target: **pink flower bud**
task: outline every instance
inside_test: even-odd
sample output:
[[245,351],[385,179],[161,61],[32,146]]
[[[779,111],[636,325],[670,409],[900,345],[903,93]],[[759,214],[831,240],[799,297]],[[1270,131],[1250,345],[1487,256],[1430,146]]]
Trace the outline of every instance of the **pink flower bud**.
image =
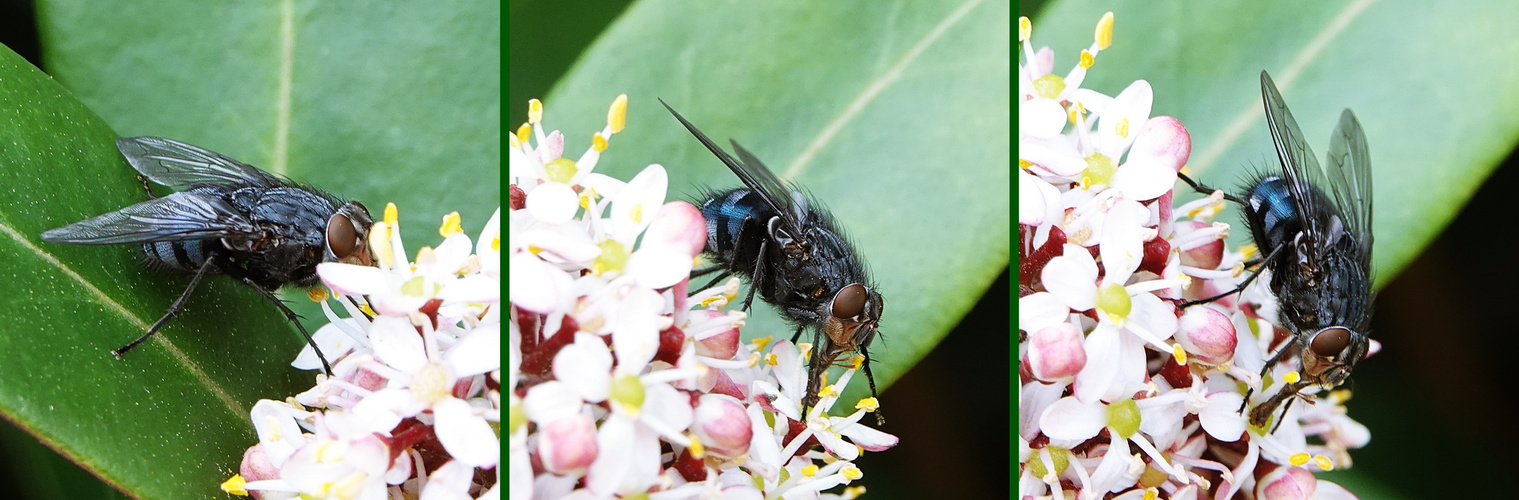
[[1269,473],[1257,483],[1256,492],[1256,498],[1264,500],[1296,500],[1316,498],[1317,480],[1311,472],[1299,467],[1281,467]]
[[1177,340],[1187,352],[1201,361],[1216,365],[1232,360],[1237,343],[1237,336],[1232,322],[1227,316],[1215,309],[1205,306],[1194,306],[1186,309],[1179,323],[1179,328],[1175,336]]
[[1083,345],[1083,336],[1077,327],[1068,323],[1061,323],[1056,325],[1040,329],[1033,333],[1029,340],[1028,361],[1031,371],[1036,378],[1046,381],[1070,381],[1086,364],[1086,355]]
[[661,207],[645,233],[642,245],[647,248],[652,245],[667,246],[676,250],[689,257],[694,257],[703,250],[707,236],[706,223],[699,210],[689,203],[682,201],[672,201]]
[[1178,171],[1185,165],[1190,153],[1191,142],[1189,133],[1177,119],[1167,116],[1158,116],[1148,120],[1129,151],[1128,161],[1133,162],[1137,159],[1154,161]]
[[280,475],[280,468],[271,463],[261,444],[256,444],[248,449],[245,453],[239,468],[239,473],[247,482],[270,479],[278,479]]
[[695,411],[694,422],[691,428],[697,437],[709,451],[723,456],[734,457],[740,456],[747,452],[753,435],[753,428],[744,407],[737,399],[725,395],[707,394],[701,397]]
[[539,454],[545,468],[556,473],[565,473],[583,470],[593,463],[599,452],[595,424],[587,415],[577,413],[560,418],[543,425],[539,431]]

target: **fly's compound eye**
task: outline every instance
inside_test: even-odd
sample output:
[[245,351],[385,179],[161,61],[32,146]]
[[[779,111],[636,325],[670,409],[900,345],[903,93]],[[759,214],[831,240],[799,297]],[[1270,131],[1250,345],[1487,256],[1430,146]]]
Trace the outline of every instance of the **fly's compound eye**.
[[1341,355],[1349,344],[1352,336],[1348,329],[1341,327],[1332,327],[1319,331],[1310,342],[1310,349],[1320,357],[1332,358]]
[[831,308],[832,316],[838,318],[851,318],[859,315],[863,308],[868,295],[866,287],[858,283],[854,283],[845,287],[838,292],[832,301]]
[[339,259],[347,258],[355,252],[359,244],[354,226],[348,217],[340,213],[332,215],[327,224],[326,237],[328,246],[333,255]]

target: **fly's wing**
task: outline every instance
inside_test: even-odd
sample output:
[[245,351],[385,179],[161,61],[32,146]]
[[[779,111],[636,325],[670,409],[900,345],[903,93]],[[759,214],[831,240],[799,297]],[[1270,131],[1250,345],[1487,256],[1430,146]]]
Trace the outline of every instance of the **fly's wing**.
[[176,193],[140,203],[69,225],[45,231],[41,236],[43,240],[58,243],[94,245],[193,240],[217,238],[242,239],[254,237],[258,230],[251,221],[222,199],[192,191]]
[[197,185],[252,185],[266,187],[277,187],[285,184],[278,177],[251,166],[209,150],[170,139],[155,137],[118,138],[117,147],[136,170],[156,183],[178,189],[184,189]]
[[805,212],[805,207],[795,206],[790,195],[792,191],[769,170],[764,164],[734,141],[730,141],[742,160],[736,159],[729,155],[704,134],[660,98],[661,103],[708,149],[735,173],[747,187],[759,194],[764,201],[778,214],[794,235],[800,235],[801,221],[803,217],[798,213]]
[[1348,233],[1357,238],[1363,251],[1361,257],[1364,265],[1369,267],[1372,247],[1372,175],[1369,156],[1369,150],[1362,127],[1351,110],[1344,110],[1331,138],[1330,148],[1326,161],[1326,172],[1329,179],[1329,186],[1337,207],[1345,219]]
[[1269,75],[1262,70],[1261,83],[1266,119],[1295,207],[1304,224],[1309,237],[1324,238],[1328,235],[1332,207],[1322,206],[1327,200],[1324,193],[1315,191],[1329,187],[1328,182],[1298,125]]

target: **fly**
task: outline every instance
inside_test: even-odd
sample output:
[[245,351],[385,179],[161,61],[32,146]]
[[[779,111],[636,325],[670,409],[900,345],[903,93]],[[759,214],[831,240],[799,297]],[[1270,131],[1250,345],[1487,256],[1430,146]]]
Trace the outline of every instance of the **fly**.
[[162,317],[137,339],[111,352],[118,358],[153,335],[180,313],[191,294],[206,275],[225,274],[253,288],[283,312],[295,324],[321,360],[326,373],[332,374],[330,365],[294,313],[272,293],[286,283],[306,288],[317,284],[316,264],[339,261],[366,264],[369,259],[365,244],[372,220],[366,208],[357,201],[343,201],[311,186],[296,183],[203,148],[168,139],[153,137],[118,138],[117,147],[136,171],[146,180],[180,190],[159,198],[148,189],[149,200],[43,233],[43,241],[82,245],[141,244],[146,264],[157,270],[193,276],[187,288]]
[[[660,100],[685,128],[743,181],[745,187],[708,192],[700,210],[708,225],[706,251],[718,264],[693,272],[692,278],[718,272],[708,287],[735,274],[748,278],[750,286],[742,308],[748,310],[756,292],[779,311],[796,330],[791,342],[796,343],[804,330],[811,329],[813,342],[807,394],[802,403],[804,412],[818,403],[823,374],[846,353],[857,352],[863,357],[862,365],[874,398],[876,394],[868,349],[878,332],[877,327],[884,303],[853,246],[824,207],[793,186],[778,179],[758,158],[734,141],[729,141],[739,158],[732,157],[667,104]],[[884,424],[884,417],[876,410],[877,424]]]
[[[1269,75],[1261,72],[1261,85],[1267,122],[1281,166],[1280,171],[1256,174],[1244,195],[1225,195],[1225,199],[1241,204],[1255,244],[1266,256],[1258,262],[1271,272],[1270,288],[1278,301],[1280,321],[1294,337],[1271,355],[1261,374],[1263,380],[1275,364],[1285,356],[1297,354],[1302,376],[1248,412],[1251,425],[1262,428],[1282,404],[1290,405],[1303,389],[1315,386],[1331,389],[1344,383],[1370,347],[1368,333],[1373,302],[1371,265],[1372,247],[1372,175],[1366,137],[1352,110],[1344,109],[1332,135],[1325,168],[1321,168],[1297,124]],[[1258,270],[1232,291],[1209,298],[1183,303],[1183,307],[1215,300],[1246,288],[1259,274]],[[1201,193],[1215,192],[1183,175],[1182,179]]]

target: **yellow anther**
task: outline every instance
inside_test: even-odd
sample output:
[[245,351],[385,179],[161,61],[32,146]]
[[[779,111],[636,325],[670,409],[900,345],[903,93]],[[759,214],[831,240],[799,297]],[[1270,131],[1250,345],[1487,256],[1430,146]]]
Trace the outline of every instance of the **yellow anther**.
[[862,409],[871,412],[878,410],[879,406],[878,398],[873,397],[859,399],[855,406],[856,409]]
[[439,229],[440,235],[446,238],[447,236],[458,233],[462,233],[461,225],[462,221],[458,212],[454,211],[444,216]]
[[802,474],[807,477],[814,477],[817,472],[818,472],[819,468],[816,464],[809,464],[802,469]]
[[390,226],[394,227],[398,221],[398,209],[394,203],[388,202],[384,210],[383,221]]
[[391,225],[383,220],[374,223],[369,234],[368,242],[372,253],[378,261],[384,263],[385,267],[393,264],[394,255],[389,240]]
[[1143,496],[1143,500],[1154,500],[1158,498],[1158,489],[1155,487],[1149,487],[1145,489]]
[[1085,68],[1089,68],[1095,64],[1095,57],[1090,51],[1083,49],[1080,55],[1079,62],[1080,67]]
[[529,123],[535,124],[535,125],[541,122],[543,114],[543,106],[541,101],[535,98],[530,100],[529,105]]
[[[523,149],[522,145],[523,141],[519,139],[517,134],[509,134],[509,146],[513,149],[521,151]],[[523,127],[528,127],[528,125],[524,124]]]
[[328,298],[328,293],[326,289],[321,287],[317,287],[306,291],[308,298],[314,302],[322,302]]
[[688,447],[693,458],[702,459],[704,456],[704,447],[701,442],[694,434],[688,434],[688,438],[690,439],[690,444]]
[[1186,352],[1180,344],[1173,344],[1173,357],[1178,365],[1186,365],[1188,357]]
[[638,204],[640,205],[636,205],[630,210],[629,215],[631,221],[637,223],[641,222],[642,204]]
[[1289,457],[1289,463],[1293,466],[1301,466],[1309,462],[1311,457],[1309,453],[1304,452],[1302,453],[1295,454]]
[[754,340],[755,346],[757,351],[763,351],[767,345],[773,341],[773,336],[767,336],[755,339]]
[[865,359],[863,355],[857,355],[852,357],[850,361],[852,369],[859,370],[863,364],[864,360]]
[[515,135],[514,138],[519,144],[514,144],[520,149],[521,149],[520,145],[529,142],[532,127],[529,123],[525,123],[520,126]]
[[1126,117],[1119,121],[1115,126],[1115,132],[1119,137],[1123,138],[1127,138],[1129,129],[1129,123]]
[[858,467],[851,465],[845,467],[840,471],[844,476],[845,478],[852,481],[857,480],[863,477],[863,472]]
[[1019,167],[1022,169],[1026,169],[1030,168],[1033,164],[1021,158],[1018,161]]
[[1296,371],[1292,371],[1283,375],[1281,379],[1284,383],[1293,384],[1299,382],[1301,375]]
[[772,353],[765,356],[765,363],[770,366],[778,366],[778,357],[776,354]]
[[626,94],[621,94],[615,99],[608,112],[608,125],[612,133],[618,133],[624,128],[626,120],[627,105],[628,101]]
[[1321,455],[1313,457],[1313,461],[1322,471],[1329,471],[1334,469],[1334,464],[1328,457]]
[[1095,30],[1095,41],[1099,50],[1106,49],[1112,44],[1112,33],[1114,21],[1114,14],[1109,10],[1099,21]]
[[1019,41],[1021,42],[1029,40],[1031,38],[1032,24],[1028,17],[1020,16],[1019,19]]
[[608,146],[608,141],[599,131],[593,135],[592,148],[597,152],[604,152]]
[[219,485],[224,492],[237,496],[247,496],[250,494],[245,490],[246,480],[240,475],[235,475]]

